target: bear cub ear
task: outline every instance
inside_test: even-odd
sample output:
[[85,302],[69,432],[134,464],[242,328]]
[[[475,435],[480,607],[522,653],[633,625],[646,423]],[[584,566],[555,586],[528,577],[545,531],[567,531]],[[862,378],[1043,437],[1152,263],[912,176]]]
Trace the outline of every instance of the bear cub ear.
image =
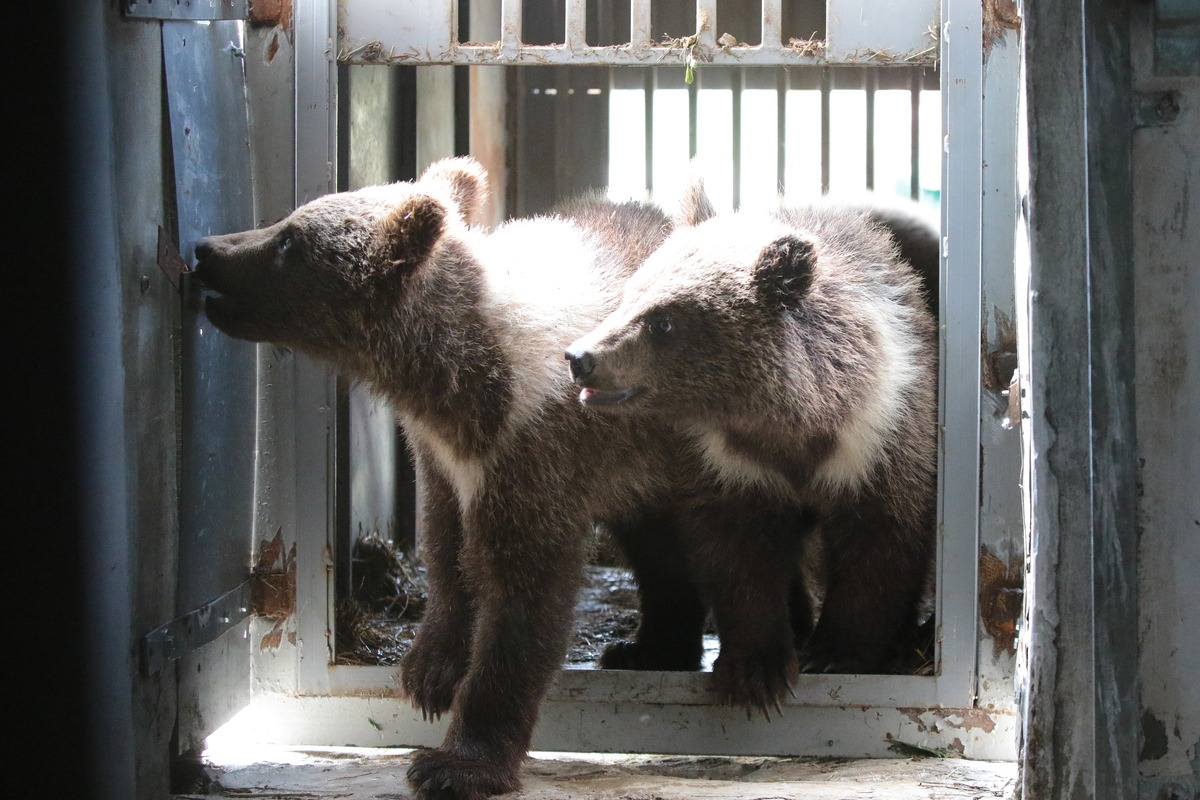
[[376,247],[381,261],[386,265],[404,271],[410,271],[428,258],[444,231],[446,210],[436,199],[422,195],[415,195],[407,198],[391,210],[381,221],[376,233]]
[[773,241],[764,247],[754,266],[754,284],[760,294],[767,302],[789,308],[795,307],[807,292],[812,282],[812,272],[816,259],[815,244],[806,237],[790,234]]
[[487,172],[477,160],[468,156],[462,156],[439,160],[430,165],[421,177],[420,182],[427,185],[431,183],[438,184],[443,191],[433,193],[443,196],[456,207],[463,220],[469,224],[475,225],[483,223],[483,216],[489,193]]
[[707,193],[702,176],[694,168],[678,200],[677,206],[672,216],[672,220],[677,227],[693,227],[715,216],[716,212]]

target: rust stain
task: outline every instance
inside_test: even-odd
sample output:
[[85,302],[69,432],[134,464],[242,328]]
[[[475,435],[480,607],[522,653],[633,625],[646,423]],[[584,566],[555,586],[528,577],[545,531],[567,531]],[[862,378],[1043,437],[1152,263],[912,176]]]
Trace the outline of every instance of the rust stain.
[[279,528],[272,539],[262,541],[259,546],[259,554],[255,564],[254,572],[266,572],[275,569],[277,564],[282,568],[282,558],[284,546],[282,535],[282,529]]
[[281,646],[282,638],[282,631],[283,627],[281,623],[277,622],[271,631],[260,639],[260,649],[265,651],[277,649]]
[[279,46],[278,33],[275,33],[272,37],[270,42],[268,45],[266,53],[266,58],[268,63],[273,62],[273,61],[279,50]]
[[279,27],[288,35],[290,41],[292,26],[292,17],[293,13],[292,0],[250,0],[248,17],[252,26]]
[[1022,613],[1023,593],[1023,578],[1018,568],[1003,561],[985,547],[981,547],[979,563],[980,607],[981,618],[986,631],[993,641],[994,656],[998,657],[1005,652],[1012,652],[1015,648],[1018,621]]
[[1021,31],[1021,18],[1016,0],[983,0],[982,8],[983,12],[983,25],[984,35],[983,40],[985,57],[991,51],[992,47],[1003,39],[1008,31]]
[[1017,368],[1017,355],[1016,326],[1013,320],[997,308],[992,308],[995,324],[995,342],[988,342],[986,326],[981,330],[982,362],[982,382],[984,387],[994,392],[1001,392],[1009,389]]
[[[284,629],[295,615],[297,570],[295,542],[285,554],[281,528],[271,540],[261,542],[254,572],[255,579],[251,587],[251,602],[255,615],[275,621],[272,630],[263,637],[260,643],[261,649],[275,649],[281,645]],[[289,635],[289,640],[294,643],[295,635],[294,629]]]

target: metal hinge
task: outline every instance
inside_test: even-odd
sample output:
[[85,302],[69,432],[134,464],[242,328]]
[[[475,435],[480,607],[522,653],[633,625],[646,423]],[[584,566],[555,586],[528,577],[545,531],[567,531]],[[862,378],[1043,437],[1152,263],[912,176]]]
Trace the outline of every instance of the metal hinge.
[[275,621],[275,629],[267,636],[266,644],[281,638],[284,623],[296,613],[296,548],[285,549],[281,528],[272,539],[260,541],[254,568],[249,577],[217,598],[160,626],[146,635],[140,642],[141,670],[146,675],[153,674],[169,663],[213,641],[229,630],[242,624],[252,615]]
[[217,598],[160,626],[145,636],[141,642],[141,666],[143,674],[152,675],[169,663],[220,637],[223,633],[245,621],[251,615],[251,599],[256,576],[252,576]]

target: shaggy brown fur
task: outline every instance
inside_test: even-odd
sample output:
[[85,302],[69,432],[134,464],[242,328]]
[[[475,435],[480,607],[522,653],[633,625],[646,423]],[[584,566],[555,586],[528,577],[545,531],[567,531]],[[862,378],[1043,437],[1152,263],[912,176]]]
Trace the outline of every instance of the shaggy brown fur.
[[420,475],[423,553],[431,586],[427,609],[412,649],[402,663],[400,679],[405,693],[426,716],[453,715],[442,747],[418,753],[408,778],[426,798],[469,798],[514,790],[542,695],[565,654],[591,524],[606,523],[627,540],[644,531],[670,539],[677,476],[701,471],[679,435],[642,419],[595,414],[580,406],[561,361],[563,348],[617,308],[622,285],[644,256],[666,237],[670,222],[652,207],[592,200],[557,216],[510,222],[489,235],[469,227],[463,218],[483,203],[483,169],[469,159],[454,159],[433,165],[418,182],[377,187],[316,199],[271,228],[203,239],[197,246],[198,276],[218,294],[207,299],[207,313],[218,328],[235,337],[292,346],[328,361],[394,403]]
[[[885,229],[851,208],[820,204],[768,214],[724,214],[676,231],[629,283],[620,309],[566,351],[585,406],[617,417],[656,417],[688,431],[724,484],[723,492],[682,528],[692,569],[712,603],[721,636],[721,653],[713,672],[724,697],[779,702],[798,667],[808,671],[862,672],[878,670],[900,641],[911,638],[933,561],[936,507],[936,332],[917,278]],[[796,568],[807,530],[819,530],[824,597],[815,629],[797,656],[788,643],[789,614],[802,632],[809,609],[804,593],[795,591]],[[684,217],[707,217],[712,208],[693,199]]]

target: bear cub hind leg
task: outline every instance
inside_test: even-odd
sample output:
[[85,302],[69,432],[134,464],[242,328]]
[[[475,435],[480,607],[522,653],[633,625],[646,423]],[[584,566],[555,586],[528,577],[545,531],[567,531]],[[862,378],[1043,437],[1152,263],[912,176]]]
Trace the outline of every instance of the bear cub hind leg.
[[639,626],[634,640],[618,642],[608,646],[600,658],[599,667],[606,669],[633,670],[694,671],[701,669],[703,653],[703,633],[707,612],[687,563],[686,556],[680,540],[675,515],[664,511],[637,520],[612,522],[605,526],[618,542],[636,581],[639,595]]

